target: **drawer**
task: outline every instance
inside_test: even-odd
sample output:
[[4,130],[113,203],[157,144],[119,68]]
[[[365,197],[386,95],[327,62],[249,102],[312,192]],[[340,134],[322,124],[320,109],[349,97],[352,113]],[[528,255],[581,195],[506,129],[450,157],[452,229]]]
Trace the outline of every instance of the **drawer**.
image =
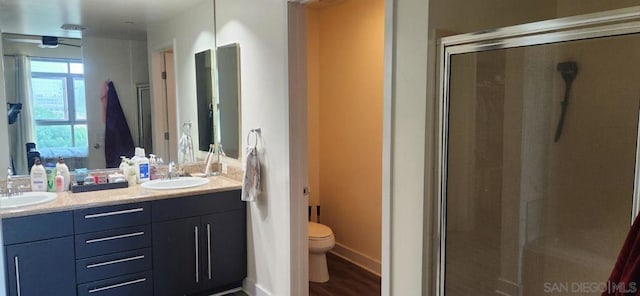
[[78,235],[75,236],[76,259],[80,259],[101,255],[144,248],[151,246],[151,229],[150,225],[142,225],[138,226],[118,229],[100,232]]
[[147,296],[153,296],[152,286],[153,287],[152,273],[148,271],[145,272],[124,276],[88,283],[78,285],[78,296],[120,296],[124,295]]
[[8,245],[20,243],[60,237],[73,235],[73,223],[72,214],[69,210],[65,212],[61,212],[3,219],[2,222],[2,233],[4,240],[4,244]]
[[74,221],[76,234],[80,234],[85,233],[105,230],[145,224],[149,224],[151,215],[149,202],[137,203],[85,209],[74,211]]
[[241,200],[240,190],[234,190],[232,191],[220,192],[189,197],[182,197],[160,200],[152,202],[152,209],[153,213],[152,220],[156,222],[204,215],[212,213],[222,212],[239,209],[244,209],[246,203]]
[[85,283],[138,272],[141,272],[152,269],[152,253],[150,248],[142,249],[94,257],[76,261],[76,275],[78,283]]

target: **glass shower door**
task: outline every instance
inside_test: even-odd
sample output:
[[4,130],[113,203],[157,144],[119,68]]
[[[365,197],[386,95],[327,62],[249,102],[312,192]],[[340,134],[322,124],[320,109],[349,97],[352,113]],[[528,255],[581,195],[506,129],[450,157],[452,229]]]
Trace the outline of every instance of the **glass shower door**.
[[453,54],[449,59],[448,113],[445,137],[446,164],[443,202],[444,290],[446,296],[480,295],[600,295],[630,226],[634,190],[640,95],[640,34],[625,35]]

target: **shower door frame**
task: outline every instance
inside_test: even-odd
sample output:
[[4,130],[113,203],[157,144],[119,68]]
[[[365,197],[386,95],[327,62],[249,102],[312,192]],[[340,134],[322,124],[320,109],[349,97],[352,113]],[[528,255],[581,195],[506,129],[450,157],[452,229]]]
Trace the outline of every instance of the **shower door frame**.
[[[436,104],[436,163],[434,233],[434,243],[436,271],[433,276],[435,295],[445,296],[446,213],[447,199],[446,193],[447,173],[448,129],[449,113],[450,62],[453,55],[519,47],[615,36],[629,34],[640,33],[640,6],[633,7],[536,22],[491,30],[445,37],[438,41],[438,57],[439,61],[438,80],[438,90]],[[640,210],[640,117],[639,115],[636,148],[633,198],[630,221],[632,222]]]

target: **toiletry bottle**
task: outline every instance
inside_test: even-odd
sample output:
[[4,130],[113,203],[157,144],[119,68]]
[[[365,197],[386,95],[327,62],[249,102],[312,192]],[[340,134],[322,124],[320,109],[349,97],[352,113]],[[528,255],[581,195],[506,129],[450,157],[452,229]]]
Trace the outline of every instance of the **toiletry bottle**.
[[55,182],[56,192],[63,192],[64,190],[64,186],[65,182],[64,177],[60,171],[57,171],[56,173]]
[[129,175],[128,168],[129,170],[128,159],[126,156],[120,156],[121,160],[121,162],[119,166],[119,168],[121,172],[125,177]]
[[31,190],[35,192],[47,192],[47,177],[46,172],[39,158],[36,158],[33,166],[32,167],[30,172]]
[[154,180],[157,179],[157,161],[156,156],[157,155],[151,154],[148,156],[150,157],[149,161],[150,171],[150,180]]
[[69,190],[70,180],[70,175],[68,166],[65,163],[64,159],[60,156],[56,165],[56,171],[62,175],[64,179],[63,190],[61,191],[65,191]]
[[131,159],[134,161],[138,184],[146,182],[150,180],[149,173],[149,159],[145,157],[145,153],[144,148],[136,147],[135,150],[135,156]]
[[47,187],[46,191],[51,192],[56,192],[55,182],[56,172],[56,167],[54,163],[46,163],[44,166],[47,178]]

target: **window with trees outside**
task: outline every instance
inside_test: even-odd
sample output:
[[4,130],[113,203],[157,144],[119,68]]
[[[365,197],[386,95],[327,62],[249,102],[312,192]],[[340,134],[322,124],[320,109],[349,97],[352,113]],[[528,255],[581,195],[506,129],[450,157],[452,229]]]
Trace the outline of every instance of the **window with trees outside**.
[[84,71],[82,62],[78,60],[68,60],[32,58],[30,63],[33,116],[35,123],[35,136],[37,147],[41,149],[70,149],[88,156],[87,116],[85,94]]

